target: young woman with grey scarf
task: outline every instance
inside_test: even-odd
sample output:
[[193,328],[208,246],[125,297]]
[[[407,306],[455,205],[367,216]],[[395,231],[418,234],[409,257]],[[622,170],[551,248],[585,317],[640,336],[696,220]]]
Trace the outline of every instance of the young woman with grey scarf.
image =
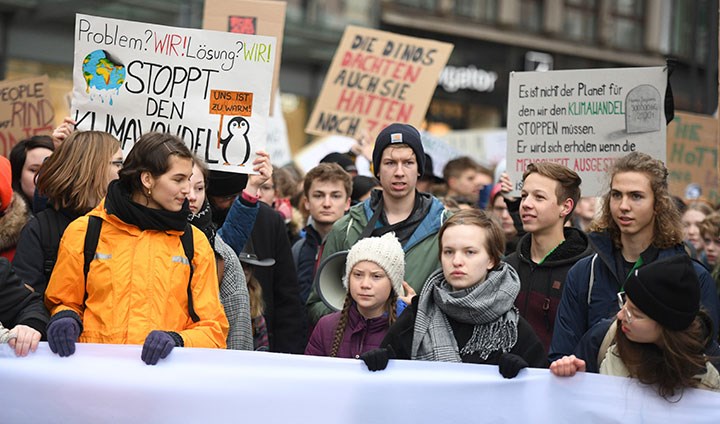
[[412,303],[389,330],[380,347],[360,356],[371,371],[383,370],[387,365],[388,359],[407,359],[499,365],[499,371],[506,378],[513,378],[525,367],[547,368],[548,362],[542,345],[531,327],[519,314],[513,303],[520,289],[519,277],[512,267],[501,261],[505,246],[504,234],[498,223],[483,210],[464,210],[455,214],[444,223],[438,235],[442,268],[430,275],[420,294],[412,299]]

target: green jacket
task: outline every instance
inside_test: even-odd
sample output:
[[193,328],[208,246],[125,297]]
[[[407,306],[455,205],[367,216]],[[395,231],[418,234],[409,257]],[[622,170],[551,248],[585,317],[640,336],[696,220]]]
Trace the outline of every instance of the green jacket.
[[[403,248],[405,252],[405,280],[418,294],[431,273],[440,267],[437,234],[442,224],[447,217],[447,213],[439,200],[433,198],[430,210]],[[322,260],[339,251],[350,249],[359,238],[373,213],[369,199],[363,203],[353,206],[347,214],[336,222],[326,239],[322,253]],[[323,316],[332,312],[322,301],[313,286],[307,302],[308,314],[313,325]],[[381,227],[380,222],[376,227]]]

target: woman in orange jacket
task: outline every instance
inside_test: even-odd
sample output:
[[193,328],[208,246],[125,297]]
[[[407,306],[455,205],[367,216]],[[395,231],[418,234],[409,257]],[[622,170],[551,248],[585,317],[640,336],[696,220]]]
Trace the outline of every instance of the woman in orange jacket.
[[[193,164],[192,155],[182,140],[169,134],[149,133],[141,137],[128,155],[117,181],[109,185],[107,195],[98,207],[69,225],[61,241],[57,261],[46,292],[46,304],[52,315],[48,328],[48,340],[51,350],[63,357],[74,354],[76,341],[91,343],[143,344],[142,361],[152,365],[168,355],[175,346],[190,347],[225,348],[228,329],[228,322],[219,299],[217,277],[213,252],[204,234],[187,222],[189,211],[187,199]],[[101,226],[94,252],[86,251],[93,245],[93,220]]]

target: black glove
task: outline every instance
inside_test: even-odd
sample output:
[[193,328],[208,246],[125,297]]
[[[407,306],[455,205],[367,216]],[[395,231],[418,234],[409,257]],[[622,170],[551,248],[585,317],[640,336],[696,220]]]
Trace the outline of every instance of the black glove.
[[360,359],[364,362],[370,371],[374,371],[383,370],[387,367],[389,359],[395,359],[395,353],[392,347],[389,345],[385,348],[377,348],[364,353],[360,355]]
[[523,358],[517,355],[509,353],[505,353],[501,355],[499,362],[499,371],[501,375],[505,378],[510,379],[516,377],[521,369],[527,368],[529,365]]
[[64,317],[51,321],[47,329],[48,342],[52,352],[58,354],[62,357],[66,357],[75,353],[75,344],[81,332],[81,327],[77,320],[71,317]]
[[176,345],[176,341],[170,333],[158,330],[154,330],[148,334],[144,343],[141,355],[141,359],[148,365],[156,365],[161,358],[163,359],[167,357]]

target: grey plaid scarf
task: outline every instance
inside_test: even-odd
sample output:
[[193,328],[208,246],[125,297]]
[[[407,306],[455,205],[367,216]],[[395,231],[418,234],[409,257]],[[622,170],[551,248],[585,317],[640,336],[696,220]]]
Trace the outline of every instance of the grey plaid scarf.
[[[476,353],[484,360],[494,351],[509,352],[517,342],[517,326],[519,314],[513,303],[520,289],[520,280],[515,270],[505,262],[501,262],[498,268],[489,272],[485,281],[467,289],[456,291],[447,283],[441,269],[436,271],[429,277],[420,294],[412,345],[411,355],[412,359],[449,362],[461,362],[461,356]],[[447,316],[461,322],[475,325],[472,336],[465,346],[459,349]]]

